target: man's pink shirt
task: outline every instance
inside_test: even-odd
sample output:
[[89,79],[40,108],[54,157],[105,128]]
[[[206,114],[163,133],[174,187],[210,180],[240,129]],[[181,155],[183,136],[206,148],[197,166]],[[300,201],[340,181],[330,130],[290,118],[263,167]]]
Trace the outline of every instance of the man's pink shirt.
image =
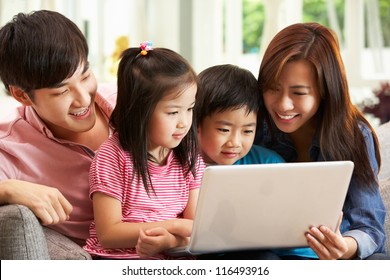
[[[30,106],[22,106],[17,108],[7,117],[0,121],[0,181],[6,179],[16,179],[49,186],[56,188],[66,197],[73,207],[70,220],[50,227],[72,239],[82,244],[87,238],[90,224],[93,220],[92,202],[89,198],[89,190],[88,175],[94,152],[79,144],[55,138],[47,127]],[[116,103],[116,86],[112,84],[99,85],[95,101],[108,120]]]

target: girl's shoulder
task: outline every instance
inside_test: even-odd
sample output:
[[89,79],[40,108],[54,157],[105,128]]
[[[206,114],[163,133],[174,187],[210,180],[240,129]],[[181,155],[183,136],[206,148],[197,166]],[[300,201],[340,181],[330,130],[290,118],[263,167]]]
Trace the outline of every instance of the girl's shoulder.
[[102,145],[101,145],[96,154],[96,157],[100,157],[103,155],[107,155],[109,154],[111,156],[115,154],[120,156],[123,157],[127,157],[128,153],[124,150],[122,148],[120,144],[119,138],[117,133],[114,133],[114,134],[108,137]]

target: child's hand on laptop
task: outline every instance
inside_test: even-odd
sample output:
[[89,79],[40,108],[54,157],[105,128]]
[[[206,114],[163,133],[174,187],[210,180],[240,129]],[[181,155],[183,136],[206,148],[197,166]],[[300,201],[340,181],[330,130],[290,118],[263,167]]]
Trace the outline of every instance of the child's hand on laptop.
[[329,260],[340,259],[349,259],[355,255],[357,251],[357,244],[355,240],[351,237],[345,237],[341,235],[340,228],[341,223],[343,215],[341,213],[338,223],[334,232],[329,228],[325,226],[315,227],[311,227],[306,235],[307,240],[309,245],[317,255],[321,259]]
[[144,230],[140,229],[138,241],[136,247],[136,251],[138,255],[142,258],[147,258],[155,255],[162,251],[172,247],[171,244],[175,243],[175,236],[166,229],[162,227],[155,228]]
[[171,233],[166,228],[162,227],[158,227],[144,230],[140,229],[138,241],[136,247],[136,251],[138,255],[142,258],[148,258],[168,249],[176,247],[181,246],[187,245],[189,241],[189,235],[191,234],[192,224],[192,220],[182,219],[175,220],[177,226],[173,226]]

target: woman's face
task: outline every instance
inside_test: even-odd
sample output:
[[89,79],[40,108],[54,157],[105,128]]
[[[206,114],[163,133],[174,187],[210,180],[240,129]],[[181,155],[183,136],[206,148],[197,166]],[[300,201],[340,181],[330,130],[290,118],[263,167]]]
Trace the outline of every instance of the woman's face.
[[283,68],[279,79],[272,87],[264,92],[263,97],[266,108],[278,129],[286,133],[291,133],[303,131],[305,127],[311,127],[314,123],[314,117],[320,105],[321,100],[316,80],[315,70],[311,63],[305,60],[289,61]]

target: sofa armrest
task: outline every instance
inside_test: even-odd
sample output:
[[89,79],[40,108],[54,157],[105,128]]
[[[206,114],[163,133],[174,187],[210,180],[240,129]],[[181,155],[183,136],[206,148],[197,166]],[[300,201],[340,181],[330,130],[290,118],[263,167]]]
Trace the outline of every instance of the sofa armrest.
[[21,205],[5,205],[0,207],[0,259],[15,260],[39,260],[50,259],[47,245],[44,233],[42,227],[33,212],[26,207]]
[[50,259],[63,260],[82,260],[91,259],[91,256],[77,244],[68,238],[53,230],[42,226],[32,211],[27,207],[20,205],[5,205],[0,207],[0,259],[5,260],[46,260]]

